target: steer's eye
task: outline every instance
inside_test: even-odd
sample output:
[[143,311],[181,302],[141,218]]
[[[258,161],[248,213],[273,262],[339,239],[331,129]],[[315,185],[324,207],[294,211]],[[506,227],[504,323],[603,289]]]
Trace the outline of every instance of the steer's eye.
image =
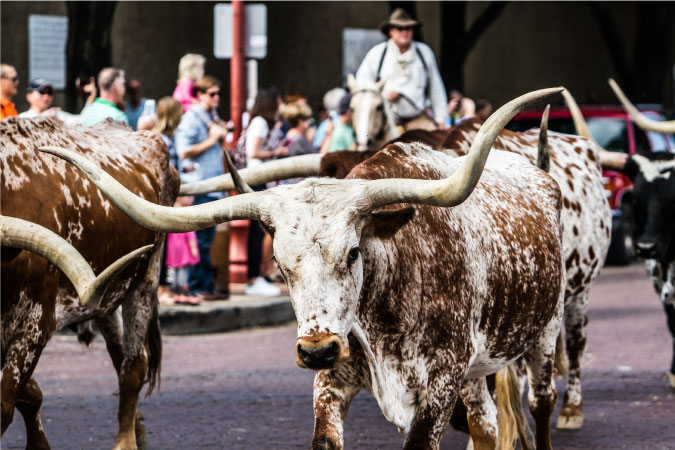
[[383,110],[383,105],[381,104],[377,106],[376,109],[379,113],[380,112]]
[[349,251],[347,263],[348,267],[352,267],[351,266],[357,259],[360,253],[361,249],[358,247],[354,247]]

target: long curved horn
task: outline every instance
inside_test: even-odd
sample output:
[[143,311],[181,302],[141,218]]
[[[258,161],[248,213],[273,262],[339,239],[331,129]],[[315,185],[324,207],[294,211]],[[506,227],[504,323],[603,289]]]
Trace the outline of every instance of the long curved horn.
[[[290,178],[316,176],[319,172],[321,160],[324,155],[320,154],[309,154],[285,158],[268,162],[256,167],[243,169],[238,172],[243,180],[250,185],[256,185]],[[197,182],[181,185],[179,195],[202,195],[211,192],[228,190],[236,188],[229,173]]]
[[260,213],[257,204],[264,192],[258,192],[230,197],[205,204],[176,208],[161,206],[138,197],[97,166],[79,154],[59,147],[47,146],[37,150],[57,156],[73,164],[119,208],[141,226],[155,231],[172,232],[176,233],[201,229],[225,222],[238,219],[249,219],[258,220]]
[[581,136],[586,137],[592,140],[598,149],[599,153],[600,162],[603,168],[610,169],[620,170],[624,167],[628,157],[628,155],[620,152],[610,152],[599,145],[590,132],[584,119],[583,115],[574,98],[566,88],[563,92],[564,98],[569,110],[577,132]]
[[537,158],[537,167],[549,173],[550,164],[548,143],[547,139],[548,125],[548,120],[550,108],[550,104],[546,106],[541,121],[539,139],[538,153]]
[[608,83],[622,104],[624,108],[638,126],[644,130],[653,131],[661,133],[675,133],[675,120],[671,121],[658,121],[651,119],[640,113],[625,95],[616,82],[612,78],[608,78]]
[[153,245],[144,246],[124,256],[113,263],[96,277],[88,263],[72,245],[52,231],[37,224],[13,217],[0,216],[0,240],[2,245],[27,250],[40,255],[58,267],[71,281],[77,292],[82,304],[92,309],[98,306],[109,285],[124,267],[153,248]]
[[475,187],[481,175],[491,148],[497,136],[512,117],[533,104],[563,92],[563,87],[534,91],[521,96],[504,105],[491,115],[479,130],[461,167],[447,179],[441,180],[427,180],[383,179],[370,181],[368,185],[373,207],[379,207],[389,204],[406,202],[439,206],[455,206],[466,200]]
[[231,158],[228,151],[225,151],[225,158],[228,169],[234,183],[237,192],[241,194],[254,192],[252,188],[242,179]]

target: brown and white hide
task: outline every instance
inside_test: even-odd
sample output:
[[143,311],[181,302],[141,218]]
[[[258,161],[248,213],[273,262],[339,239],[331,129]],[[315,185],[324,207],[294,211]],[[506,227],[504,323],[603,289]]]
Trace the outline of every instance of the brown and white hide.
[[[331,180],[311,179],[292,187],[268,191],[260,208],[275,213],[260,218],[274,234],[275,257],[288,283],[298,322],[299,343],[317,342],[331,336],[351,357],[326,370],[320,370],[314,383],[315,418],[314,448],[342,448],[342,423],[351,400],[361,388],[374,394],[386,418],[406,434],[406,448],[421,446],[436,448],[465,378],[478,378],[497,371],[525,353],[533,375],[530,405],[538,425],[538,442],[548,448],[548,419],[557,397],[551,379],[553,355],[562,313],[562,268],[559,221],[560,195],[554,180],[516,155],[496,151],[490,157],[476,189],[464,203],[453,208],[394,205],[363,216],[358,206],[364,202],[361,191]],[[358,166],[348,178],[392,178],[439,179],[449,176],[464,158],[453,158],[419,144],[393,144]]]
[[[588,138],[548,131],[548,140],[550,159],[550,175],[557,182],[562,194],[562,210],[561,214],[563,253],[566,274],[564,323],[566,350],[569,363],[569,371],[563,405],[558,422],[558,428],[580,428],[583,422],[581,380],[581,361],[586,344],[586,330],[589,289],[601,270],[609,247],[611,228],[611,211],[605,196],[597,146]],[[502,130],[492,148],[519,154],[536,165],[540,129],[532,129],[525,132],[514,132]],[[453,128],[443,145],[443,151],[462,155],[466,154],[481,124],[477,119],[469,119]]]
[[[151,254],[123,271],[116,286],[102,301],[96,322],[103,335],[119,380],[119,430],[114,449],[132,449],[143,446],[144,434],[137,410],[138,395],[144,382],[149,380],[151,389],[158,380],[161,348],[157,317],[156,293],[164,235],[140,227],[116,208],[78,171],[64,161],[42,155],[35,149],[45,145],[61,145],[83,155],[110,173],[136,194],[153,202],[168,206],[173,204],[179,187],[178,175],[170,166],[166,147],[158,134],[147,132],[134,133],[126,127],[110,122],[89,128],[65,126],[55,119],[30,119],[11,118],[0,123],[0,158],[2,162],[1,213],[41,225],[62,237],[79,251],[95,272],[99,273],[120,257],[148,243],[155,246]],[[71,283],[56,267],[34,253],[3,247],[2,254],[2,433],[12,421],[15,406],[21,412],[27,425],[29,440],[48,443],[40,425],[39,410],[42,395],[31,375],[46,344],[56,330],[79,322],[92,313],[82,306]]]

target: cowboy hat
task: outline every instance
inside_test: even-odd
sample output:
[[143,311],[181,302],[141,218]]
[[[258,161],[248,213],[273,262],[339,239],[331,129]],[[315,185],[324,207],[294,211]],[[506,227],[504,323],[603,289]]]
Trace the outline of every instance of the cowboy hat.
[[402,8],[396,8],[390,15],[387,21],[383,22],[380,26],[380,30],[386,35],[388,35],[388,32],[391,27],[399,27],[403,28],[410,27],[416,27],[421,26],[420,22],[414,19]]

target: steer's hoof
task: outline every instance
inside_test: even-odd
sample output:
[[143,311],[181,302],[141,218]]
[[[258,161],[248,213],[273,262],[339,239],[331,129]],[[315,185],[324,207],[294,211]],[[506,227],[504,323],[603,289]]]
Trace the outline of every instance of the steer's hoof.
[[561,414],[559,415],[556,427],[559,429],[576,430],[581,428],[583,424],[583,415],[581,413],[573,415],[565,415]]
[[340,450],[343,448],[332,441],[332,440],[324,436],[322,436],[313,438],[312,445],[312,450]]
[[675,374],[671,373],[669,373],[668,376],[670,389],[674,391],[675,391]]

